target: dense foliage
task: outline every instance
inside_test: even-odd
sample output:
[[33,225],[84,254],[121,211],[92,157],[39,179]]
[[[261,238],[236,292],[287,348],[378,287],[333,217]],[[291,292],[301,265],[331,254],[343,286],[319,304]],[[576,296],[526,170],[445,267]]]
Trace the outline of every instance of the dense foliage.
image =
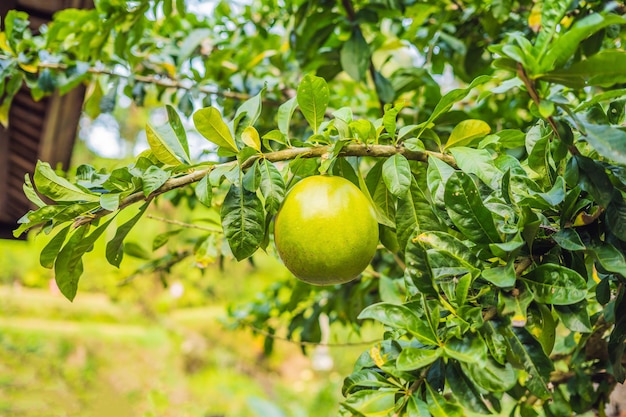
[[[108,172],[92,166],[78,166],[70,181],[41,161],[32,179],[27,176],[24,190],[37,208],[24,216],[16,235],[34,228],[54,235],[41,254],[42,266],[54,268],[59,289],[73,300],[83,268],[81,258],[108,229],[116,229],[105,250],[110,264],[119,265],[125,253],[125,238],[155,200],[165,198],[174,204],[205,205],[217,220],[213,231],[178,240],[206,262],[227,256],[246,260],[260,249],[272,252],[272,220],[287,190],[302,177],[323,173],[343,176],[359,186],[376,208],[382,242],[375,259],[359,280],[337,286],[316,288],[293,280],[275,283],[262,298],[232,309],[233,319],[263,329],[270,352],[273,334],[284,332],[296,341],[320,341],[320,314],[357,329],[364,320],[375,320],[385,325],[384,340],[365,351],[344,383],[342,415],[462,416],[468,411],[487,415],[508,406],[512,415],[569,415],[603,407],[614,384],[625,380],[624,353],[626,334],[626,133],[624,129],[626,96],[625,7],[622,2],[549,0],[358,1],[347,0],[219,2],[208,16],[192,12],[193,2],[99,0],[93,10],[64,10],[37,36],[29,32],[25,14],[10,12],[0,39],[1,120],[6,124],[11,98],[24,81],[35,97],[88,84],[85,112],[91,117],[113,110],[122,93],[138,105],[158,101],[166,104],[169,124],[145,127],[150,147],[129,165]],[[205,159],[192,161],[186,131],[195,130],[207,139]],[[157,269],[167,240],[180,237],[176,228],[152,242]],[[133,215],[117,223],[117,213],[130,209]]]

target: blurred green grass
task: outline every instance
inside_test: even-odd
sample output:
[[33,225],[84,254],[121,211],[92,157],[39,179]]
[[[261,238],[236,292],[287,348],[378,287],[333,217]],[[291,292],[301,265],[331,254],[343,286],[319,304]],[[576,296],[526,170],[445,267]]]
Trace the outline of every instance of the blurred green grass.
[[[178,310],[149,323],[139,314],[124,314],[122,307],[104,300],[101,294],[84,294],[73,304],[43,289],[1,287],[0,304],[3,310],[0,319],[0,416],[45,416],[267,416],[259,410],[271,410],[277,416],[335,415],[340,394],[341,376],[337,371],[319,373],[312,370],[310,360],[301,353],[298,346],[279,342],[276,355],[265,359],[262,354],[262,340],[245,331],[226,331],[219,322],[224,310],[219,306]],[[100,309],[107,314],[93,314]]]

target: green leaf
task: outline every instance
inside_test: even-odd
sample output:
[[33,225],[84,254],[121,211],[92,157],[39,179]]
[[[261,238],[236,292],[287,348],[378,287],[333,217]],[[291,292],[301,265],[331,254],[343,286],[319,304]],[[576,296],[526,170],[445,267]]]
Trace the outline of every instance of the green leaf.
[[100,195],[100,205],[103,209],[111,211],[117,211],[119,208],[120,199],[123,195],[120,193],[107,193]]
[[255,160],[253,164],[245,173],[242,178],[242,184],[244,189],[250,192],[256,192],[260,185],[261,179],[261,173],[259,167],[259,160]]
[[446,381],[450,387],[450,389],[453,394],[464,407],[476,413],[487,414],[492,414],[482,398],[481,394],[472,379],[468,377],[459,364],[450,361],[446,367]]
[[550,374],[554,369],[553,363],[545,353],[542,347],[536,339],[524,328],[516,327],[512,327],[509,331],[508,341],[512,352],[522,365],[528,374],[528,378],[523,383],[532,393],[541,399],[548,399],[551,395],[548,385],[550,382]]
[[169,125],[170,125],[175,135],[177,140],[175,149],[182,152],[182,157],[181,159],[187,163],[191,160],[189,154],[189,148],[186,131],[181,121],[180,117],[178,113],[171,105],[167,104],[166,108],[168,116]]
[[82,201],[95,202],[99,201],[99,196],[87,193],[82,190],[65,179],[57,175],[47,162],[38,161],[35,169],[34,178],[34,182],[38,192],[51,199],[56,202],[71,201]]
[[125,254],[139,259],[148,260],[151,258],[151,253],[142,246],[136,242],[126,242],[123,246],[123,250]]
[[[407,402],[406,411],[407,417],[431,417],[427,404],[421,399],[419,394],[417,392],[410,396]],[[416,4],[417,6],[422,5],[420,4]]]
[[480,337],[465,335],[463,339],[452,338],[446,341],[443,347],[444,352],[447,357],[455,359],[461,362],[465,362],[477,364],[479,365],[485,362],[487,358],[487,347],[485,343]]
[[533,294],[536,301],[542,303],[560,305],[570,305],[581,301],[587,296],[587,284],[585,280],[578,272],[560,265],[552,264],[544,264],[537,267],[521,277],[529,286]]
[[605,171],[604,167],[592,159],[581,155],[575,155],[569,162],[577,165],[579,174],[578,181],[580,188],[590,194],[597,203],[606,208],[612,200],[613,196],[614,187],[609,177]]
[[516,281],[516,275],[513,262],[509,262],[504,266],[500,266],[489,268],[484,269],[481,274],[483,278],[492,283],[498,287],[503,288],[510,288],[514,286]]
[[392,387],[392,383],[385,378],[380,372],[372,369],[362,369],[353,373],[344,379],[342,390],[342,395],[346,396],[358,391],[363,387],[374,388]]
[[462,407],[447,401],[444,396],[431,387],[429,383],[425,382],[424,384],[426,388],[426,396],[428,407],[428,409],[433,417],[463,417],[466,415]]
[[54,266],[54,263],[61,248],[72,225],[68,225],[54,236],[42,250],[40,256],[40,264],[44,267],[50,269]]
[[538,60],[542,59],[547,52],[551,50],[547,49],[552,45],[561,25],[561,22],[571,4],[571,0],[553,0],[548,3],[542,3],[540,22],[541,29],[537,35],[535,42],[535,54]]
[[352,78],[357,82],[365,79],[367,70],[370,64],[370,52],[368,44],[364,38],[358,25],[353,28],[351,37],[344,43],[340,51],[340,60],[342,68]]
[[626,132],[617,128],[607,125],[600,125],[585,123],[585,129],[586,133],[584,137],[587,141],[599,154],[607,159],[621,164],[626,165]]
[[537,303],[531,303],[527,310],[527,322],[525,326],[528,331],[539,341],[546,355],[550,355],[553,351],[556,338],[556,327],[557,323],[554,318],[550,307],[545,304]]
[[46,204],[39,196],[35,190],[33,185],[30,179],[30,176],[27,172],[24,177],[23,191],[28,200],[36,206],[40,208],[46,206]]
[[109,263],[119,268],[124,255],[123,248],[123,242],[130,231],[144,214],[150,203],[144,203],[133,217],[125,223],[119,226],[114,237],[106,244],[106,257]]
[[394,228],[396,226],[394,220],[396,212],[395,204],[396,200],[390,192],[382,179],[382,167],[385,161],[381,158],[369,171],[364,181],[359,171],[356,172],[360,188],[371,203],[375,211],[378,223]]
[[395,91],[393,85],[390,80],[378,71],[374,71],[374,81],[376,92],[380,100],[384,103],[389,103],[393,101],[395,97]]
[[428,324],[426,320],[419,317],[411,310],[406,306],[387,303],[378,303],[366,307],[358,316],[359,319],[373,319],[378,321],[385,325],[395,329],[402,329],[412,334],[417,340],[426,345],[437,345],[438,338]]
[[358,187],[360,186],[358,176],[354,167],[348,158],[336,158],[332,165],[331,171],[333,175],[340,176],[348,180],[354,184]]
[[454,157],[460,170],[468,174],[472,174],[479,178],[484,183],[488,185],[493,189],[498,189],[503,172],[495,166],[494,158],[490,152],[484,149],[476,149],[464,147],[457,147],[450,150],[450,152]]
[[[446,267],[459,268],[468,272],[475,278],[480,274],[480,262],[467,246],[462,242],[453,236],[444,232],[433,231],[431,232],[421,232],[414,240],[421,242],[427,248],[429,253],[436,252],[437,256],[444,258]],[[464,272],[457,272],[460,274]]]
[[444,194],[445,184],[451,175],[455,172],[454,168],[437,158],[435,158],[429,155],[427,173],[427,182],[430,193],[434,202],[440,207],[444,207]]
[[529,153],[528,158],[528,166],[535,172],[541,176],[547,178],[552,169],[552,160],[550,156],[550,145],[551,135],[549,134],[544,135],[537,138],[529,139],[536,133],[541,135],[541,130],[538,125],[536,126],[528,132],[526,142],[527,153]]
[[445,145],[444,149],[448,149],[453,147],[466,146],[470,146],[480,139],[490,133],[491,129],[487,123],[481,120],[472,119],[468,119],[462,121],[455,126],[450,135]]
[[393,412],[395,405],[396,388],[393,389],[362,390],[350,395],[340,406],[344,408],[350,412],[350,414],[340,413],[340,415],[345,416],[351,415],[373,417],[387,417]]
[[146,197],[159,188],[170,178],[170,173],[154,165],[152,165],[146,170],[142,176],[142,184],[143,192]]
[[289,135],[289,131],[291,119],[296,108],[298,104],[296,96],[292,98],[280,105],[278,109],[277,121],[277,125],[280,132],[284,134],[288,139]]
[[427,349],[412,347],[406,347],[401,352],[397,359],[396,364],[397,369],[401,371],[411,371],[420,369],[429,365],[432,363],[442,355],[443,351],[439,348],[433,349]]
[[468,239],[476,243],[496,243],[503,242],[495,226],[493,216],[490,210],[486,208],[476,186],[469,175],[462,172],[455,172],[448,180],[445,187],[444,200],[449,215],[451,220]]
[[219,110],[213,107],[207,107],[197,111],[192,115],[194,124],[199,133],[211,142],[218,146],[238,154],[239,151],[236,145],[231,132],[227,125],[224,121]]
[[221,210],[222,227],[230,248],[235,258],[239,261],[252,255],[259,247],[263,241],[265,234],[265,216],[262,203],[257,196],[256,193],[250,192],[239,186],[232,185],[229,190],[224,200]]
[[565,229],[562,229],[557,232],[551,236],[558,245],[564,249],[568,250],[573,251],[585,250],[586,248],[576,230],[569,228]]
[[467,88],[459,89],[455,89],[450,91],[442,97],[427,120],[419,126],[422,126],[416,136],[418,139],[424,132],[436,119],[450,110],[455,103],[465,98],[474,88],[491,80],[492,78],[486,75],[482,75],[473,80]]
[[55,280],[60,291],[68,300],[72,301],[75,297],[77,290],[79,279],[83,272],[83,267],[82,256],[93,248],[93,245],[106,229],[114,218],[114,216],[86,237],[89,225],[80,226],[72,235],[67,242],[59,252],[54,265],[55,276]]
[[576,63],[567,68],[549,72],[539,78],[543,80],[559,84],[576,89],[581,89],[587,86],[591,86],[610,87],[616,84],[623,84],[626,80],[626,74],[621,70],[626,64],[626,53],[620,50],[610,49],[600,52],[582,61]]
[[409,191],[406,195],[399,199],[397,203],[396,218],[396,228],[398,236],[398,242],[401,248],[405,247],[410,237],[423,230],[441,230],[442,228],[439,220],[433,209],[432,205],[424,193],[418,185],[416,180],[412,179]]
[[383,121],[383,125],[386,131],[392,140],[395,145],[397,142],[396,138],[397,120],[398,115],[403,106],[403,102],[398,105],[394,106],[390,104],[386,104],[384,108]]
[[558,305],[554,306],[560,320],[568,329],[574,332],[585,333],[590,333],[593,329],[587,309],[587,302],[584,300],[581,302],[569,305],[560,306]]
[[265,159],[263,159],[260,164],[261,180],[260,187],[261,193],[265,199],[265,209],[269,215],[275,214],[278,210],[284,198],[286,187],[284,180],[280,172],[273,163]]
[[297,89],[297,102],[305,118],[312,129],[314,134],[318,133],[320,125],[324,119],[324,115],[329,101],[330,96],[328,86],[324,79],[310,74],[305,75]]
[[626,378],[626,371],[622,363],[626,346],[626,298],[624,289],[623,288],[616,298],[614,306],[615,325],[609,337],[608,349],[610,364],[610,369],[615,378],[618,382],[623,384]]
[[587,100],[581,103],[574,109],[574,113],[579,113],[592,107],[599,103],[607,101],[622,99],[626,96],[626,88],[618,88],[604,91],[587,98]]
[[162,233],[158,234],[154,239],[152,243],[152,250],[155,251],[163,246],[168,242],[170,237],[180,233],[183,229],[175,229],[177,230],[172,230]]
[[397,197],[402,197],[408,193],[411,185],[412,177],[411,168],[407,159],[402,154],[395,154],[384,162],[382,174],[384,183],[392,194]]
[[[267,87],[263,87],[258,94],[248,99],[242,104],[238,108],[235,114],[233,121],[238,121],[246,128],[251,126],[256,123],[261,114],[262,108],[262,99],[265,94]],[[237,124],[234,124],[232,129],[238,132]]]
[[607,207],[605,217],[609,231],[623,241],[626,241],[626,203],[620,193],[616,193]]
[[602,244],[594,244],[588,248],[598,261],[602,268],[609,272],[617,273],[622,275],[626,275],[626,260],[622,252],[614,246],[606,242]]
[[406,246],[405,253],[405,280],[408,282],[407,287],[413,287],[421,293],[431,296],[437,296],[438,292],[435,288],[435,284],[433,274],[424,245],[415,239],[410,239]]
[[212,196],[213,194],[212,186],[209,180],[209,175],[205,175],[198,183],[195,188],[195,194],[198,199],[202,204],[208,207],[211,207]]
[[[540,61],[543,72],[562,67],[574,54],[583,40],[601,29],[614,24],[626,24],[626,19],[615,14],[608,14],[592,13],[582,19],[578,20],[565,34],[552,43],[544,58]],[[616,50],[606,50],[594,55],[587,60],[591,59],[604,52],[614,51]],[[596,67],[596,71],[603,71],[604,67]],[[570,69],[576,66],[578,63],[571,66]],[[613,68],[623,68],[618,66]]]
[[501,365],[489,357],[485,363],[477,363],[467,362],[461,363],[461,367],[471,379],[474,382],[479,386],[490,392],[497,393],[506,391],[513,387],[517,381],[516,374],[510,363],[506,363]]

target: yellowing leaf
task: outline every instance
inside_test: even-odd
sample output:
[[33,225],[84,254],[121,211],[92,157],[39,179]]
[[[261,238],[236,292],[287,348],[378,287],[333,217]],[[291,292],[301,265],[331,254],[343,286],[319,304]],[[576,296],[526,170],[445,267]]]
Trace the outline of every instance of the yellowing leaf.
[[243,130],[241,137],[243,142],[247,145],[260,152],[261,150],[261,146],[260,137],[258,131],[252,126],[248,126]]
[[472,142],[482,138],[491,132],[490,126],[485,121],[473,119],[467,119],[469,120],[464,120],[457,124],[451,133],[445,145],[445,149],[462,146],[470,146]]
[[0,49],[1,49],[14,55],[14,53],[12,49],[9,45],[6,38],[6,33],[4,32],[0,32]]
[[597,270],[594,264],[593,267],[592,274],[592,278],[596,283],[596,284],[600,282],[602,280],[599,277]]
[[148,143],[154,155],[158,160],[167,165],[179,165],[181,162],[175,152],[164,138],[164,131],[163,127],[158,128],[154,127],[148,123],[146,126],[146,134]]
[[375,345],[373,346],[372,346],[369,353],[375,364],[380,368],[384,367],[385,361],[382,354],[381,356],[380,345]]
[[36,65],[30,64],[19,63],[19,66],[25,71],[34,74],[38,72],[38,68]]
[[248,64],[247,63],[246,68],[253,68],[263,61],[266,57],[267,58],[271,57],[277,54],[277,51],[273,50],[268,50],[262,52],[256,56],[252,58]]
[[217,109],[212,107],[209,107],[199,110],[193,114],[193,118],[194,124],[199,133],[206,138],[206,139],[220,147],[225,148],[235,153],[239,152],[230,130]]

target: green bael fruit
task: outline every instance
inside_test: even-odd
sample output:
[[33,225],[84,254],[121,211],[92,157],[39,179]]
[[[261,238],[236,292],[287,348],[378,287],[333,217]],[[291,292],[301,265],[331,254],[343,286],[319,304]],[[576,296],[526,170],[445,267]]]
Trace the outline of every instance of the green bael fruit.
[[328,285],[348,282],[356,278],[368,265],[375,253],[378,243],[378,226],[373,209],[369,201],[355,185],[342,177],[330,176],[312,176],[302,180],[293,187],[287,195],[275,219],[274,233],[275,243],[280,257],[288,269],[298,278],[305,282],[317,285]]

